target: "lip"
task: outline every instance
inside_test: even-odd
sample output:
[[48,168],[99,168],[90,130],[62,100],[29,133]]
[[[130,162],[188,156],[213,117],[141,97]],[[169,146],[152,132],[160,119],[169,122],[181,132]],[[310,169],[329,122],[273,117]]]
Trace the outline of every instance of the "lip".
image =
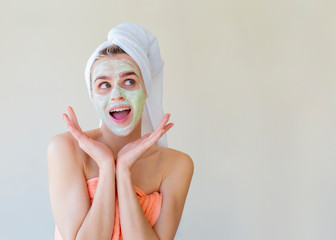
[[[108,113],[113,121],[117,123],[117,124],[121,124],[126,122],[130,117],[130,116],[132,113],[132,107],[128,105],[118,105],[120,106],[115,106],[111,108],[110,109]],[[126,118],[119,120],[116,119],[111,116],[110,112],[115,109],[119,109],[117,108],[130,108],[130,111]]]
[[130,108],[132,111],[132,107],[129,105],[117,105],[119,106],[115,106],[109,109],[109,113],[110,112],[115,109],[122,108]]

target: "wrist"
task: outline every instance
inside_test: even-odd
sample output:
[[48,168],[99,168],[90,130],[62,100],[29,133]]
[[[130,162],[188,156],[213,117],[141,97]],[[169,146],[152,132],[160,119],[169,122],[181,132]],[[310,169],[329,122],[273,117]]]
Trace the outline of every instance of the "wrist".
[[116,175],[119,176],[130,176],[131,171],[129,166],[125,165],[127,164],[118,163],[116,169]]
[[102,172],[106,172],[106,171],[110,172],[112,172],[110,171],[115,172],[115,165],[114,161],[106,161],[102,162],[99,166],[99,171]]

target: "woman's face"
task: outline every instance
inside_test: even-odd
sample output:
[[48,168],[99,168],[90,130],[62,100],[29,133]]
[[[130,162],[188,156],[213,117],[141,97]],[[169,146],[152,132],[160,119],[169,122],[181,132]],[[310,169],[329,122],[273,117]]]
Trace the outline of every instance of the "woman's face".
[[94,105],[100,117],[104,122],[108,128],[118,136],[128,136],[138,124],[142,116],[146,98],[146,92],[141,73],[138,66],[133,59],[126,54],[118,54],[112,57],[106,56],[96,61],[93,66],[91,73],[92,97]]

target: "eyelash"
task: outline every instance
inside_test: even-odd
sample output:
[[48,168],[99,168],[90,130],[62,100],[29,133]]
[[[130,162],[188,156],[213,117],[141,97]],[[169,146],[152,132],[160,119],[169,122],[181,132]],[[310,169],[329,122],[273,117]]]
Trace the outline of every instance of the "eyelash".
[[[135,80],[131,79],[128,79],[123,82],[132,81],[134,83],[130,85],[134,85],[135,84]],[[129,86],[128,84],[127,86]]]
[[109,87],[102,87],[105,89],[111,87],[110,83],[106,82],[104,82],[100,84],[99,87],[100,87],[105,84],[109,84]]
[[[135,80],[131,79],[126,79],[124,82],[124,83],[130,81],[134,82],[133,83],[129,85],[125,84],[127,86],[131,86],[135,84],[136,83]],[[104,89],[112,87],[111,86],[112,85],[108,82],[104,82],[100,84],[99,87],[103,86],[101,85],[108,84],[109,86],[110,87],[104,87]]]

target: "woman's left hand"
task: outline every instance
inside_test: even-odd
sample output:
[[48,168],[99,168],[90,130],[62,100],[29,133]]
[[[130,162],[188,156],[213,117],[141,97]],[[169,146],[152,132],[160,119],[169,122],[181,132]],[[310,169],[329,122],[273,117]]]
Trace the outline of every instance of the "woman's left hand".
[[168,121],[170,117],[170,114],[165,114],[162,119],[157,128],[154,132],[147,134],[143,136],[139,139],[135,141],[129,143],[122,148],[117,155],[116,163],[117,165],[116,167],[120,166],[125,167],[130,170],[135,161],[144,153],[156,142],[160,139],[160,137],[166,133],[174,124],[172,123],[167,124]]

